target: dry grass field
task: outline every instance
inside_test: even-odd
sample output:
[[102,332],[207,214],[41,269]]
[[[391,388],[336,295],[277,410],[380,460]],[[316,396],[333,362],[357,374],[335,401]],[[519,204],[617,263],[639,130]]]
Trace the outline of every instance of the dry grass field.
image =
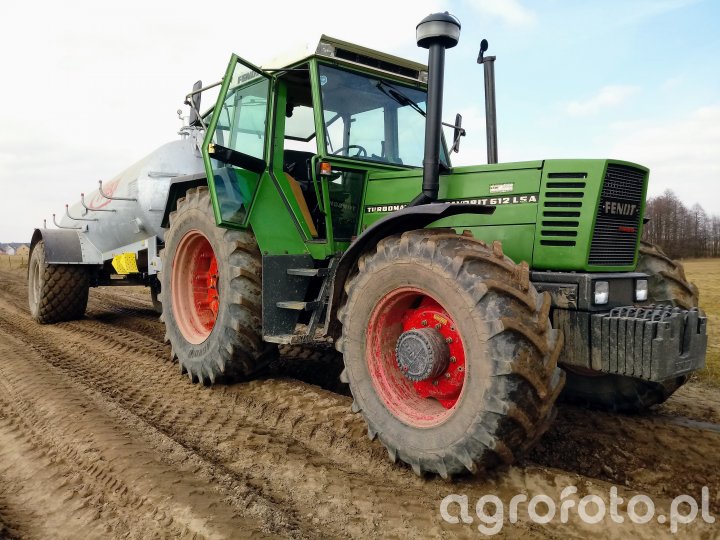
[[720,259],[690,259],[682,261],[685,268],[687,277],[698,286],[700,293],[700,306],[705,312],[709,318],[708,331],[709,338],[706,370],[700,373],[700,378],[720,384]]

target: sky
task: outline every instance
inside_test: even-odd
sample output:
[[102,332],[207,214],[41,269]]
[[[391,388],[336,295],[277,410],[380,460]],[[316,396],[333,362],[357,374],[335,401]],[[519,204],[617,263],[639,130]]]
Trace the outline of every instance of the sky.
[[448,122],[460,111],[468,134],[452,161],[456,164],[486,163],[482,67],[476,61],[480,39],[488,39],[496,73],[499,158],[500,162],[555,158],[619,158],[639,163],[651,168],[650,196],[672,188],[688,207],[699,202],[709,213],[720,215],[720,4],[717,0],[416,0],[412,3],[369,0],[353,3],[320,1],[208,2],[125,0],[121,2],[57,1],[9,2],[3,6],[3,30],[0,34],[0,242],[29,241],[33,229],[97,186],[97,179],[109,179],[166,142],[176,139],[180,123],[177,112],[194,81],[218,82],[233,51],[257,65],[301,44],[316,42],[321,33],[425,63],[428,52],[415,46],[415,26],[429,12],[450,11],[463,25],[459,45],[447,52],[443,114]]

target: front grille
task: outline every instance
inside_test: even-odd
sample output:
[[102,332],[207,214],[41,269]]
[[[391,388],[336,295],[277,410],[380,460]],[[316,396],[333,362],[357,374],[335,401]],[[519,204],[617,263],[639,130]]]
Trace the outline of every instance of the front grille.
[[633,265],[640,226],[639,224],[646,172],[632,167],[616,164],[609,164],[607,170],[601,195],[597,210],[597,217],[588,261],[589,265],[614,266],[626,266]]
[[541,237],[540,242],[542,246],[567,247],[575,247],[578,234],[579,221],[586,184],[587,172],[570,172],[568,173],[550,173],[543,194],[543,201],[542,218],[540,232]]

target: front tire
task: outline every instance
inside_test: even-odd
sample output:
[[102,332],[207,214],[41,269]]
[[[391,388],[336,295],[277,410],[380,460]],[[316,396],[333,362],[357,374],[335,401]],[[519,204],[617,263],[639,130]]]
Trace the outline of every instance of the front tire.
[[183,373],[187,373],[191,381],[206,384],[229,381],[249,375],[260,367],[263,349],[261,334],[261,258],[253,233],[248,230],[239,231],[222,229],[216,226],[207,186],[188,189],[185,197],[178,200],[176,211],[170,214],[170,227],[165,236],[165,246],[160,255],[162,262],[159,299],[162,304],[162,319],[166,327],[166,339],[172,347],[171,358],[177,360]]
[[45,241],[41,240],[34,245],[28,264],[28,295],[29,307],[32,317],[41,324],[48,324],[79,319],[83,317],[87,307],[89,293],[90,279],[89,273],[86,267],[79,265],[47,264],[45,260]]
[[[378,437],[392,459],[408,463],[418,475],[428,472],[448,476],[510,462],[542,435],[555,415],[553,405],[565,379],[556,362],[561,346],[560,334],[551,328],[548,316],[550,305],[549,297],[537,293],[529,280],[527,264],[519,266],[503,255],[499,242],[490,247],[477,240],[445,230],[417,230],[383,239],[374,251],[361,256],[356,274],[346,282],[347,299],[339,314],[343,329],[337,348],[344,356],[345,368],[342,379],[349,384],[354,400],[353,408],[365,417],[370,438]],[[425,379],[412,381],[401,371],[396,350],[419,336],[427,336],[432,346],[441,352],[447,343],[446,364],[435,366]],[[411,361],[415,345],[409,343]]]
[[699,292],[697,287],[687,279],[684,268],[682,264],[669,258],[659,246],[645,241],[641,241],[639,258],[636,271],[648,274],[648,296],[651,303],[671,305],[687,309],[698,307],[699,297]]

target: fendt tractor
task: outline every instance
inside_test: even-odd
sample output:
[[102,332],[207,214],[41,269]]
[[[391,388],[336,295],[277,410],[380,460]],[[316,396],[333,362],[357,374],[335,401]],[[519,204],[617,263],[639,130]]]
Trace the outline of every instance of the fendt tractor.
[[[428,66],[325,36],[295,58],[258,67],[233,54],[222,82],[203,88],[199,81],[185,99],[190,111],[179,140],[168,143],[66,209],[56,228],[34,230],[28,276],[30,312],[40,324],[82,318],[91,286],[149,285],[175,359],[192,381],[207,384],[247,378],[267,364],[281,345],[338,349],[345,365],[340,379],[350,385],[354,411],[363,415],[370,436],[385,445],[391,460],[408,463],[417,474],[436,473],[444,477],[510,462],[541,436],[552,420],[557,396],[595,407],[632,412],[663,402],[705,363],[706,317],[697,309],[698,290],[687,282],[682,268],[656,247],[641,242],[649,170],[641,165],[613,159],[554,159],[497,164],[493,62],[484,39],[478,60],[484,66],[488,165],[454,167],[449,160],[465,133],[460,116],[445,124],[442,119],[445,50],[458,44],[461,23],[446,12],[425,17],[416,28],[417,44],[429,50]],[[220,87],[217,102],[208,112],[200,112],[200,96],[210,86]],[[445,144],[443,124],[454,139]]]

